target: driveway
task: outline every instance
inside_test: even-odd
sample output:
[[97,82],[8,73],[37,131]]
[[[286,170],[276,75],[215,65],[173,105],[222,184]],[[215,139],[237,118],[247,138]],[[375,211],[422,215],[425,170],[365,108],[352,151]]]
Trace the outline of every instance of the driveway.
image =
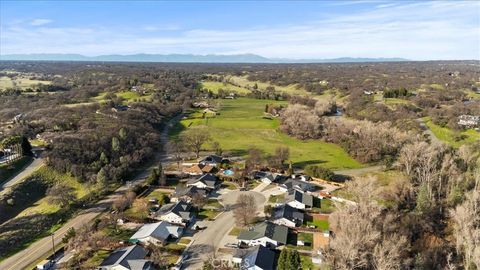
[[204,261],[210,257],[221,247],[220,244],[222,240],[230,231],[234,227],[235,223],[233,212],[237,199],[240,194],[249,194],[254,196],[256,201],[258,214],[263,214],[263,210],[266,200],[264,195],[256,191],[241,191],[235,190],[223,194],[219,196],[219,201],[225,206],[225,212],[219,215],[216,220],[209,225],[206,229],[195,234],[193,238],[193,244],[188,247],[183,254],[191,255],[191,259],[185,262],[182,269],[201,269]]

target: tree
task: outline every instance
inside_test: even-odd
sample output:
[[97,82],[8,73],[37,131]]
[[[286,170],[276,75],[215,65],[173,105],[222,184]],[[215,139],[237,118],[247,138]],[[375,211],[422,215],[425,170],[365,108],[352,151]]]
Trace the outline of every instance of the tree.
[[333,180],[335,175],[334,172],[326,168],[321,167],[316,165],[308,165],[305,169],[305,173],[313,177],[320,178],[326,180]]
[[267,203],[264,207],[264,213],[267,218],[273,216],[274,211],[274,207],[272,205],[268,204]]
[[155,264],[157,268],[156,269],[162,270],[167,269],[168,265],[168,261],[166,255],[163,251],[161,247],[154,245],[151,244],[147,246],[147,248],[150,252],[149,259]]
[[185,146],[184,141],[178,138],[176,138],[171,140],[170,140],[167,145],[167,149],[168,153],[172,156],[173,159],[177,164],[178,169],[180,169],[180,163],[182,159],[182,155],[185,149]]
[[276,160],[275,165],[280,168],[283,167],[285,161],[289,159],[289,152],[290,152],[288,147],[277,147],[275,150],[275,154],[274,159]]
[[158,172],[158,182],[160,186],[166,186],[167,182],[166,184],[166,177],[164,172],[163,167],[161,163],[160,162],[157,168]]
[[32,151],[32,147],[28,139],[24,136],[22,136],[21,139],[21,144],[22,154],[24,155],[31,156],[33,155]]
[[105,188],[108,187],[108,181],[109,183],[106,172],[104,168],[101,168],[99,172],[97,174],[96,178],[97,186],[98,184],[101,188]]
[[477,170],[475,176],[475,186],[473,190],[468,193],[464,202],[453,210],[451,210],[451,215],[454,222],[454,235],[456,239],[456,247],[457,253],[461,255],[464,268],[468,270],[472,269],[480,269],[480,171]]
[[237,199],[236,203],[236,207],[233,211],[233,212],[237,225],[241,227],[244,227],[250,224],[255,220],[257,211],[257,205],[256,207],[255,197],[252,195],[245,194],[241,194]]
[[74,188],[64,183],[58,183],[51,187],[47,190],[48,202],[51,204],[58,204],[62,207],[66,206],[72,202],[76,199],[76,195],[75,190]]
[[196,193],[192,195],[192,203],[197,209],[201,209],[207,202],[207,198],[199,193]]
[[297,270],[302,269],[301,260],[300,256],[297,250],[292,250],[287,248],[283,248],[280,254],[277,265],[277,269],[280,270]]
[[264,152],[261,150],[257,148],[253,147],[253,148],[248,149],[248,156],[245,162],[245,169],[247,172],[248,173],[255,168],[261,165],[263,165],[262,164],[264,160]]
[[223,149],[221,147],[219,142],[215,141],[213,141],[212,144],[212,148],[214,151],[216,155],[221,156],[223,153]]
[[190,129],[185,132],[182,136],[182,139],[187,147],[193,152],[195,153],[196,158],[198,158],[203,144],[210,140],[210,136],[206,130],[198,128],[193,128],[195,129]]
[[117,137],[112,137],[112,144],[111,142],[112,151],[117,152],[121,151],[120,150],[120,142]]

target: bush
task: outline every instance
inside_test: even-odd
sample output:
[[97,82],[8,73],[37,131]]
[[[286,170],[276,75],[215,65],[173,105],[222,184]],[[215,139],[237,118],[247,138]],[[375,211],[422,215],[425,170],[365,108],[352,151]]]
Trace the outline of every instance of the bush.
[[335,175],[333,171],[329,170],[329,169],[314,165],[310,165],[305,168],[306,175],[307,174],[316,178],[320,178],[326,180],[333,180]]

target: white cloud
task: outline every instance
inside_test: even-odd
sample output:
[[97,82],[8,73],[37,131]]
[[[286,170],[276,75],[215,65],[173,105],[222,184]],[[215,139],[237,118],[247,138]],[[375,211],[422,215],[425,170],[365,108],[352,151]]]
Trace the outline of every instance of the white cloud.
[[268,57],[309,58],[360,57],[402,57],[416,60],[439,59],[480,59],[480,30],[478,9],[480,4],[475,2],[410,2],[402,5],[400,1],[398,5],[387,7],[383,6],[359,13],[339,16],[331,16],[314,21],[293,25],[277,25],[269,27],[259,27],[237,30],[200,29],[180,30],[174,25],[160,26],[152,25],[128,29],[117,29],[94,26],[89,26],[62,28],[44,26],[35,28],[3,27],[1,39],[2,54],[19,53],[79,53],[87,55],[144,53],[190,53],[199,54],[254,53]]
[[35,26],[40,26],[48,24],[52,22],[52,20],[48,19],[34,19],[30,21],[30,25]]

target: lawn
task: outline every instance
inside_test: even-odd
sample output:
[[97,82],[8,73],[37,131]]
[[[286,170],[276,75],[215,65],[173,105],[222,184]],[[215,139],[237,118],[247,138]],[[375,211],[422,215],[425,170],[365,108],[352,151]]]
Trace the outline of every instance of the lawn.
[[8,88],[13,88],[14,84],[19,88],[23,90],[27,90],[26,89],[38,84],[41,84],[48,85],[52,83],[49,81],[34,80],[27,78],[16,78],[12,80],[12,79],[6,76],[2,76],[4,77],[0,77],[0,92],[1,90],[5,90]]
[[215,208],[221,208],[222,206],[218,201],[217,199],[209,198],[206,205],[204,205],[210,207]]
[[231,182],[226,181],[222,182],[222,188],[225,188],[231,190],[236,190],[238,188],[236,184],[235,184]]
[[183,238],[179,240],[178,243],[181,244],[188,245],[191,241],[192,240],[187,238]]
[[304,241],[302,242],[313,244],[313,235],[312,233],[308,233],[300,232],[299,234],[298,232],[297,239],[299,241]]
[[233,228],[232,228],[228,234],[229,235],[234,236],[238,236],[242,230],[241,228],[235,227]]
[[[475,140],[480,140],[480,132],[470,129],[463,131],[457,132],[450,129],[446,127],[442,127],[433,123],[429,117],[423,119],[428,127],[438,139],[452,146],[457,148],[464,144],[477,141]],[[464,138],[459,140],[459,137],[464,137]]]
[[27,157],[25,156],[14,162],[10,164],[9,165],[5,164],[0,165],[0,184],[2,184],[19,173],[20,173],[23,168],[32,162],[32,158],[31,157]]
[[282,194],[278,195],[270,195],[269,200],[268,198],[268,202],[273,204],[278,203],[284,203],[285,201],[285,194]]
[[281,86],[259,81],[251,81],[247,79],[247,76],[229,76],[226,78],[238,85],[240,85],[244,87],[253,87],[256,83],[260,91],[265,89],[270,86],[274,87],[276,91],[278,91],[293,95],[315,96],[315,95],[298,86],[297,84],[294,84],[286,86]]
[[320,205],[320,209],[319,209],[321,213],[331,213],[336,209],[335,205],[331,199],[325,198],[323,199],[321,199]]
[[329,222],[326,220],[315,220],[315,219],[312,221],[307,221],[306,224],[307,226],[314,225],[316,228],[317,229],[324,231],[329,230]]
[[150,200],[151,199],[156,199],[158,200],[160,205],[162,205],[168,198],[169,193],[166,192],[159,189],[155,189],[157,190],[154,190],[147,195],[146,198]]
[[207,127],[211,137],[215,141],[219,142],[223,150],[242,156],[246,156],[249,148],[256,147],[270,154],[274,154],[275,148],[282,146],[286,146],[290,148],[290,156],[294,166],[302,168],[307,165],[313,164],[322,166],[331,169],[338,169],[361,168],[362,164],[350,157],[340,146],[318,140],[306,140],[304,141],[293,138],[279,131],[278,128],[280,123],[278,119],[264,119],[263,114],[266,104],[286,104],[285,101],[262,100],[245,98],[240,98],[233,100],[222,100],[220,114],[213,118],[203,119],[185,119],[177,123],[176,127],[171,130],[171,136],[175,136],[187,128],[196,128]]
[[236,86],[228,83],[225,83],[213,81],[203,81],[202,84],[203,88],[207,89],[216,94],[218,93],[219,89],[221,89],[225,90],[229,92],[235,92],[241,95],[245,95],[246,94],[251,93],[251,91],[245,88]]
[[198,213],[198,219],[204,220],[202,219],[214,220],[214,219],[220,212],[216,210],[210,209],[201,209],[203,210]]

